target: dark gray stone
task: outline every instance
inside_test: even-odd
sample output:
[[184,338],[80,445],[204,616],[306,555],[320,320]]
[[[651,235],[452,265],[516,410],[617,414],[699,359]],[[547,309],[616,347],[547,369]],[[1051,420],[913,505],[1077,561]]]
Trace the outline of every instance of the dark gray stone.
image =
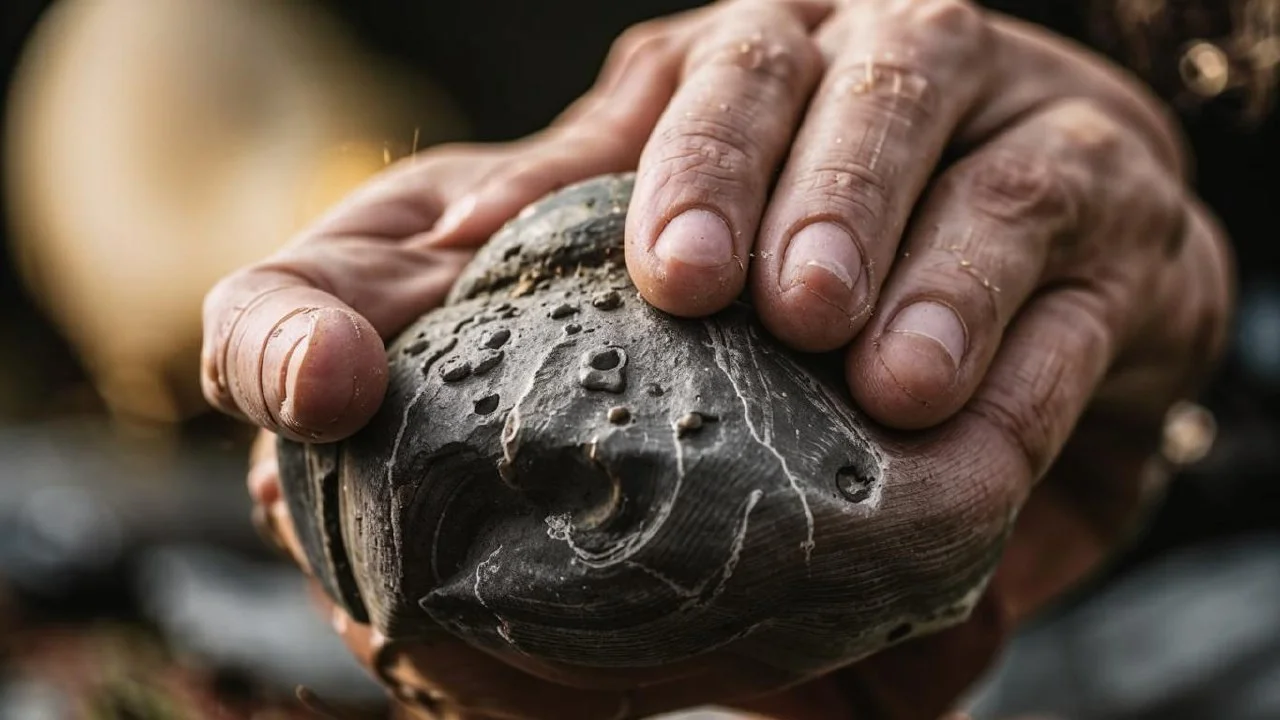
[[[632,178],[615,175],[565,189],[535,205],[494,236],[459,279],[445,306],[429,313],[389,346],[390,386],[383,408],[364,431],[335,447],[281,444],[282,485],[311,564],[334,599],[394,641],[448,631],[492,652],[517,654],[524,664],[613,669],[670,666],[713,652],[742,658],[783,678],[808,676],[966,617],[992,568],[1013,513],[999,506],[960,532],[937,531],[955,515],[930,516],[949,482],[915,460],[902,441],[866,422],[846,398],[839,354],[795,356],[768,336],[741,302],[711,318],[690,321],[666,315],[640,300],[623,264],[623,226]],[[475,349],[497,345],[505,358],[481,375]],[[403,351],[425,341],[430,350],[419,355]],[[503,317],[501,343],[490,322]]]

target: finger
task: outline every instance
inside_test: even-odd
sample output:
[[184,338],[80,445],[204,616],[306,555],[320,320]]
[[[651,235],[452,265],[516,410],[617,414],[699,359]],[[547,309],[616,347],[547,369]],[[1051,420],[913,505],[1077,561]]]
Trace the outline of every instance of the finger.
[[627,222],[626,259],[633,280],[646,300],[663,310],[682,316],[704,315],[720,309],[737,297],[744,285],[747,262],[772,175],[792,137],[793,129],[819,72],[821,59],[810,41],[804,15],[785,4],[739,3],[728,5],[695,44],[685,64],[683,82],[655,128],[642,154]]
[[1003,133],[945,172],[930,191],[882,294],[880,311],[850,349],[847,370],[852,393],[862,408],[879,421],[898,428],[918,428],[936,424],[956,412],[977,389],[996,353],[1008,323],[1042,282],[1064,279],[1060,273],[1079,274],[1071,279],[1090,283],[1094,277],[1116,278],[1129,271],[1138,280],[1162,252],[1160,245],[1177,234],[1181,216],[1181,194],[1146,147],[1104,113],[1081,101],[1050,106]]
[[276,436],[266,431],[259,431],[251,446],[247,482],[247,487],[250,496],[256,505],[268,506],[282,498],[279,480],[278,462],[276,455]]
[[919,196],[963,114],[977,98],[989,74],[985,21],[979,10],[959,0],[920,2],[882,2],[863,0],[852,3],[818,31],[819,42],[831,61],[793,146],[763,223],[753,277],[753,294],[763,322],[778,337],[801,350],[832,350],[847,343],[865,322],[884,278],[889,274],[899,239]]
[[417,249],[401,240],[428,231],[449,198],[449,189],[462,183],[458,174],[472,171],[465,164],[441,162],[398,168],[351,197],[299,240],[273,257],[223,280],[206,297],[204,312],[205,338],[202,354],[202,386],[209,401],[222,410],[249,418],[261,427],[301,441],[327,441],[342,438],[364,424],[380,403],[386,384],[386,361],[382,338],[398,330],[422,312],[438,304],[467,257],[463,251]]
[[[973,485],[956,490],[975,501],[962,511],[1004,518],[1024,501],[1034,483],[1042,477],[1061,450],[1115,358],[1123,329],[1112,299],[1095,290],[1069,284],[1036,297],[1023,310],[1013,324],[982,385],[957,416],[958,429],[938,451],[952,453],[973,472],[958,473]],[[954,503],[954,497],[941,501],[954,511],[966,503]]]
[[1175,400],[1191,396],[1225,339],[1230,295],[1229,254],[1225,237],[1209,215],[1194,202],[1188,202],[1184,238],[1175,254],[1156,274],[1157,288],[1142,299],[1164,310],[1151,318],[1160,328],[1143,328],[1108,371],[1104,384],[1089,398],[1088,417],[1073,432],[1061,456],[1024,505],[993,584],[1017,619],[1032,614],[1097,568],[1130,533],[1166,483],[1170,467],[1158,453],[1167,428],[1168,409]]

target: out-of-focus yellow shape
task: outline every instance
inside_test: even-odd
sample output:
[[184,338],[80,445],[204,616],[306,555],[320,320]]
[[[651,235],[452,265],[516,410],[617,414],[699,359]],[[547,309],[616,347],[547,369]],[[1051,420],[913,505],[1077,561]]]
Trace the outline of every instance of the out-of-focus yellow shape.
[[36,296],[78,350],[111,408],[124,417],[170,422],[202,409],[197,377],[201,300],[219,277],[278,248],[310,218],[385,165],[383,155],[388,139],[405,148],[415,134],[423,145],[457,133],[453,113],[425,83],[398,73],[357,49],[330,20],[306,0],[62,0],[29,42],[14,88],[5,156],[19,267]]
[[1204,407],[1191,402],[1181,402],[1172,407],[1166,414],[1162,442],[1162,453],[1167,460],[1177,466],[1181,466],[1193,464],[1207,457],[1214,445],[1217,435],[1217,425],[1214,415]]
[[1230,62],[1225,52],[1214,43],[1199,41],[1189,45],[1180,60],[1179,71],[1184,83],[1192,92],[1204,98],[1216,97],[1226,90],[1231,80]]

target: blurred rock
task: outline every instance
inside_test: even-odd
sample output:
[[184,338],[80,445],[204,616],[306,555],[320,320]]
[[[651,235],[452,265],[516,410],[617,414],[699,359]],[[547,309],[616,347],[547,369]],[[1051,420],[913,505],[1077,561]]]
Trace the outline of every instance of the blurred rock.
[[1280,534],[1263,534],[1202,545],[1172,554],[1128,576],[1082,604],[1031,629],[1016,640],[974,700],[974,720],[991,720],[1036,713],[1077,720],[1269,720],[1280,718]]
[[205,547],[186,545],[161,548],[149,552],[142,562],[138,590],[146,612],[176,650],[222,670],[239,672],[280,693],[291,694],[297,685],[313,688],[323,697],[345,703],[385,700],[385,691],[365,673],[327,622],[322,618],[301,574],[290,568],[247,561],[230,554]]

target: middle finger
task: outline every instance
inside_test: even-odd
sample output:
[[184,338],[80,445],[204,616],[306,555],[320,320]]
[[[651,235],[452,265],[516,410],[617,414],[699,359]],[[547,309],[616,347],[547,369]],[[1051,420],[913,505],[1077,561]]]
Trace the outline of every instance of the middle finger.
[[626,259],[633,280],[648,302],[675,315],[694,316],[712,313],[731,303],[745,284],[747,258],[754,238],[771,176],[791,140],[800,112],[820,71],[821,59],[808,34],[820,16],[791,3],[729,3],[706,25],[708,37],[696,39],[686,62],[683,83],[658,123],[642,155],[627,222]]
[[986,21],[980,10],[964,0],[856,0],[818,30],[818,41],[830,65],[800,131],[765,216],[753,273],[753,291],[763,323],[776,335],[793,347],[813,351],[830,350],[848,343],[869,316],[909,216],[963,115],[979,96],[989,75]]

